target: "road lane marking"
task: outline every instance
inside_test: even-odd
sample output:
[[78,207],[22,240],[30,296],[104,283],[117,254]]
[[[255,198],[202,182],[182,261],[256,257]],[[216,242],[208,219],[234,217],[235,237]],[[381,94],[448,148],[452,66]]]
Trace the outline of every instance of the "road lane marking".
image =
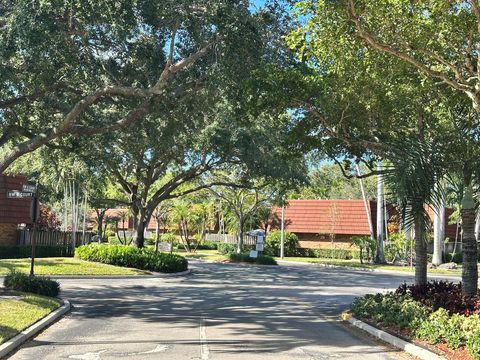
[[130,353],[126,355],[129,356],[133,356],[138,355],[151,354],[155,353],[164,352],[168,349],[168,345],[157,345],[155,349],[152,350],[135,353]]
[[96,353],[91,352],[89,353],[74,355],[69,356],[70,359],[87,360],[101,360],[101,354],[107,351],[108,350],[102,350]]
[[201,317],[200,322],[200,334],[201,356],[201,360],[209,360],[209,349],[207,340],[206,331],[205,319]]

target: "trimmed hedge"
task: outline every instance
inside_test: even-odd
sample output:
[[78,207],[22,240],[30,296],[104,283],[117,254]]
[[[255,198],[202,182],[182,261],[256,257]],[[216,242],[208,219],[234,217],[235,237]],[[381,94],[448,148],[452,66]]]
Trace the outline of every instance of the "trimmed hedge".
[[359,251],[357,250],[344,249],[326,248],[313,249],[301,248],[297,249],[298,256],[318,258],[336,259],[347,260],[355,259],[359,259]]
[[147,248],[138,248],[130,246],[101,244],[91,244],[78,247],[75,251],[75,257],[84,260],[98,262],[112,265],[135,268],[152,271],[168,273],[172,273],[184,271],[188,269],[188,261],[180,255],[167,253],[156,253],[153,249]]
[[236,244],[226,243],[218,243],[217,248],[219,254],[226,255],[230,253],[234,253],[235,252],[237,248]]
[[264,265],[277,265],[277,263],[273,257],[266,255],[260,255],[256,258],[249,257],[249,253],[234,253],[234,252],[228,254],[230,261],[241,262],[254,263]]
[[[62,246],[49,246],[37,245],[35,251],[36,249],[36,257],[72,257],[73,255],[70,248]],[[2,245],[0,248],[0,259],[27,258],[31,257],[31,246],[6,246]]]
[[59,283],[47,277],[35,276],[30,276],[24,273],[13,271],[6,276],[4,280],[4,284],[5,288],[23,292],[33,293],[35,294],[52,297],[57,297],[60,291],[60,287]]

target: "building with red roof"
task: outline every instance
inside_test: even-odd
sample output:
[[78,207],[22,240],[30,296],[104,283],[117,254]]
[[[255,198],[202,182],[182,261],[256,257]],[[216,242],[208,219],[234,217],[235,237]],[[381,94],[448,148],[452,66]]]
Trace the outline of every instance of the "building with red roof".
[[[290,200],[285,208],[285,230],[296,234],[299,239],[300,247],[307,248],[332,247],[349,248],[352,244],[351,240],[353,236],[370,236],[370,229],[368,219],[368,213],[363,200]],[[374,234],[376,234],[376,201],[369,201],[367,205],[371,216]],[[456,230],[455,225],[446,225],[445,235],[454,241]],[[276,219],[281,219],[281,207],[274,207],[273,210]],[[395,214],[395,210],[392,206],[387,206],[387,213],[390,213],[390,219]],[[280,229],[280,220],[273,222],[270,228]],[[448,224],[448,217],[452,212],[451,208],[446,210],[446,224]],[[430,214],[433,220],[433,211],[429,210]]]

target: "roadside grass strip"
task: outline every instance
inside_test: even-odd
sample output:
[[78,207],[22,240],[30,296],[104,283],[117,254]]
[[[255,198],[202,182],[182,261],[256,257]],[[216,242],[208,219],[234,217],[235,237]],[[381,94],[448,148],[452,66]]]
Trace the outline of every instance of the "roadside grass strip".
[[[35,262],[35,271],[36,275],[122,275],[138,275],[147,274],[147,272],[137,269],[116,266],[91,262],[73,258],[38,258]],[[30,258],[24,259],[0,259],[0,275],[5,275],[9,273],[9,271],[14,270],[21,272],[28,273],[30,269]]]
[[9,292],[5,294],[0,291],[0,345],[31,325],[43,318],[62,305],[62,300],[31,294],[15,292]]

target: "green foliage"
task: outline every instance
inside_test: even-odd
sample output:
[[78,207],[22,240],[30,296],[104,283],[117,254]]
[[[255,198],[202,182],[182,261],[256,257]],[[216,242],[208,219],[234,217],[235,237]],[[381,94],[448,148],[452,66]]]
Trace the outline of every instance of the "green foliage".
[[[265,241],[264,250],[264,254],[272,256],[280,256],[281,236],[281,231],[271,231],[267,236]],[[298,242],[298,238],[296,234],[286,231],[285,230],[284,237],[284,252],[285,256],[295,256],[297,253]]]
[[254,263],[264,265],[277,265],[277,263],[273,257],[266,255],[260,255],[256,258],[254,258],[250,257],[249,253],[238,253],[232,252],[228,254],[228,256],[231,261],[240,262]]
[[454,262],[458,264],[459,264],[463,262],[463,253],[459,252],[454,253],[456,254],[450,253],[445,254],[445,261],[448,262]]
[[188,269],[188,261],[183,257],[179,255],[166,253],[156,253],[153,249],[145,248],[138,248],[130,246],[90,244],[85,246],[78,247],[75,251],[75,257],[89,261],[99,262],[112,265],[137,268],[139,269],[153,271],[168,273],[180,272]]
[[412,242],[407,240],[406,234],[402,232],[390,234],[387,242],[385,242],[385,258],[387,262],[393,262],[396,260],[405,260],[409,259]]
[[177,238],[175,233],[163,233],[165,234],[161,234],[160,239],[163,242],[173,243],[175,242]]
[[396,326],[401,329],[407,329],[413,332],[417,330],[428,317],[428,309],[410,298],[397,296],[392,293],[384,294],[367,295],[355,299],[352,305],[352,311],[354,315],[360,318],[369,319],[386,326]]
[[362,264],[364,260],[368,261],[372,261],[374,258],[376,247],[376,241],[369,236],[353,236],[352,239],[353,244],[357,246],[359,249],[359,255],[360,261]]
[[210,241],[203,241],[202,243],[197,246],[197,250],[217,250],[219,244],[218,242]]
[[344,260],[359,259],[359,251],[346,249],[330,248],[309,249],[307,248],[298,248],[297,252],[299,256],[312,257],[316,258],[337,259]]
[[[45,246],[36,246],[36,257],[40,258],[47,257],[72,257],[73,254],[70,247],[62,246]],[[14,246],[0,245],[0,259],[27,258],[31,257],[31,246]]]
[[476,360],[480,360],[480,329],[477,329],[469,338],[467,343],[467,347],[470,355]]
[[217,248],[219,254],[225,255],[230,253],[234,253],[235,252],[237,247],[235,244],[227,243],[218,243]]
[[46,277],[32,276],[19,272],[12,271],[4,278],[4,284],[5,288],[25,292],[32,293],[45,296],[53,297],[57,297],[60,291],[60,286],[58,282]]

